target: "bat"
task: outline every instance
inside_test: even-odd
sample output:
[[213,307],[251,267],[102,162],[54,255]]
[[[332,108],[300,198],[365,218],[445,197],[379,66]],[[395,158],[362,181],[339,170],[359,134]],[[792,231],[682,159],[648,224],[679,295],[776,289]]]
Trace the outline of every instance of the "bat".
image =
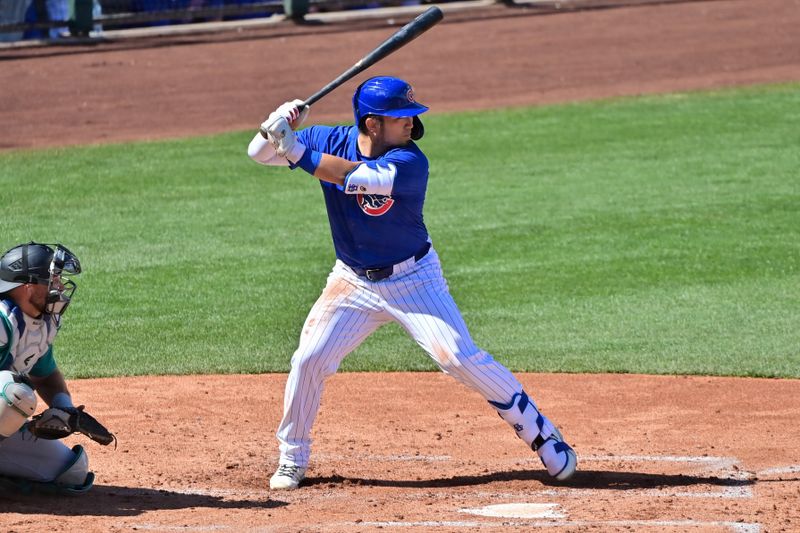
[[439,7],[433,6],[428,9],[404,26],[380,45],[366,55],[347,70],[304,101],[303,106],[310,106],[347,81],[410,42],[443,19],[443,14]]
[[[344,72],[332,81],[298,105],[299,109],[313,104],[347,81],[410,42],[443,19],[443,14],[439,7],[432,6],[407,24]],[[270,138],[268,133],[262,125],[261,133],[264,138]]]

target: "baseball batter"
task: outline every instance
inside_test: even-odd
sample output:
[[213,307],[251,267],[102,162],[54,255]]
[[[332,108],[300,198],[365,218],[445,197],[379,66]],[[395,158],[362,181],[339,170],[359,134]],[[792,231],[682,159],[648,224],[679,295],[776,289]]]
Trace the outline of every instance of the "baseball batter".
[[419,116],[429,109],[415,101],[411,85],[394,77],[373,77],[359,86],[352,97],[355,126],[314,126],[297,132],[309,110],[298,100],[287,102],[271,113],[249,145],[248,155],[259,164],[299,168],[320,180],[337,258],[323,291],[307,317],[291,365],[284,396],[284,415],[277,432],[280,450],[279,467],[270,480],[270,489],[296,489],[304,478],[310,457],[310,432],[319,408],[325,378],[335,373],[343,358],[381,325],[396,320],[434,360],[444,372],[483,396],[526,444],[538,454],[549,474],[560,481],[569,478],[577,468],[577,456],[551,421],[543,415],[514,375],[486,352],[476,346],[451,295],[422,217],[429,172],[427,158],[414,142],[423,136],[424,128]]
[[[80,274],[80,261],[66,247],[31,242],[10,248],[0,259],[0,486],[18,492],[29,492],[33,490],[72,494],[86,493],[93,484],[94,474],[89,471],[87,455],[80,444],[70,448],[57,440],[76,431],[80,431],[95,439],[95,429],[105,430],[99,423],[74,405],[65,380],[55,361],[52,346],[61,324],[61,318],[77,285],[68,276]],[[37,406],[36,392],[49,407],[29,421]],[[99,437],[104,445],[112,441],[109,433],[109,440]],[[84,425],[90,418],[93,426]]]

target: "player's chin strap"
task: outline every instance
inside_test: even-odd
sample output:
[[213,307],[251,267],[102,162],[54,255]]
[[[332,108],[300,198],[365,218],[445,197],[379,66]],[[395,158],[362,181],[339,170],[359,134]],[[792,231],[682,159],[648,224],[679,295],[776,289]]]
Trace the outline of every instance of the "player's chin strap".
[[500,402],[488,401],[491,405],[497,409],[499,416],[513,427],[518,437],[536,452],[554,432],[554,427],[551,422],[540,413],[534,403],[525,392],[521,391],[513,396],[510,402],[505,404]]

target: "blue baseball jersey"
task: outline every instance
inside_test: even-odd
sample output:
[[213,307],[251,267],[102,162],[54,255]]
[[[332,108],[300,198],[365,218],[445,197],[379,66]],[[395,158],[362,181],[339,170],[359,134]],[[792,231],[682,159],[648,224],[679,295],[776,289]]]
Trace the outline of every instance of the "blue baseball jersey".
[[371,166],[393,164],[397,170],[392,189],[391,195],[346,194],[342,187],[320,180],[326,204],[336,256],[350,267],[367,268],[384,267],[408,259],[421,249],[428,240],[428,233],[423,220],[423,210],[429,171],[427,158],[413,141],[402,147],[393,148],[376,158],[365,157],[358,150],[358,129],[354,126],[312,126],[297,133],[299,141],[311,149],[352,161],[362,161]]

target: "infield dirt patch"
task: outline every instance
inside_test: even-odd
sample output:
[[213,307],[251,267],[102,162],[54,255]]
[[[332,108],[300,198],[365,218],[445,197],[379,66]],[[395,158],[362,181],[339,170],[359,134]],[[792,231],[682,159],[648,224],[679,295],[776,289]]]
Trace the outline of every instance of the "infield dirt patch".
[[[314,453],[304,488],[293,492],[270,492],[266,487],[277,460],[273,434],[281,413],[285,375],[176,377],[81,380],[73,382],[73,393],[118,432],[119,446],[115,451],[72,436],[87,447],[98,482],[90,495],[79,498],[27,498],[0,502],[5,531],[367,531],[394,529],[425,531],[524,530],[543,528],[573,531],[796,531],[800,522],[800,428],[795,407],[800,401],[800,381],[627,375],[519,375],[542,409],[557,422],[580,456],[580,470],[568,483],[552,483],[535,457],[478,394],[470,392],[443,374],[338,374],[329,380],[314,433]],[[533,509],[529,504],[550,504],[545,517],[513,515]],[[466,512],[511,503],[499,508],[502,516],[483,516]]]
[[[394,529],[432,531],[557,529],[561,531],[800,531],[800,381],[621,375],[520,375],[527,389],[559,426],[582,458],[573,481],[552,485],[537,460],[483,401],[445,376],[434,374],[340,374],[329,380],[315,432],[315,452],[304,489],[290,493],[269,493],[266,484],[278,458],[274,432],[281,414],[285,375],[158,377],[72,381],[73,395],[119,435],[116,451],[71,437],[87,447],[98,482],[89,497],[67,499],[27,498],[0,501],[1,529],[16,531],[366,531]],[[440,26],[369,72],[397,74],[414,82],[417,97],[436,112],[548,103],[800,79],[800,3],[796,0],[730,0],[665,4],[539,15],[534,8],[496,7],[450,16]],[[308,96],[392,32],[373,21],[310,27],[281,26],[224,34],[0,51],[0,149],[153,139],[255,128],[267,112],[288,98]],[[347,121],[355,79],[316,105],[309,122]]]

